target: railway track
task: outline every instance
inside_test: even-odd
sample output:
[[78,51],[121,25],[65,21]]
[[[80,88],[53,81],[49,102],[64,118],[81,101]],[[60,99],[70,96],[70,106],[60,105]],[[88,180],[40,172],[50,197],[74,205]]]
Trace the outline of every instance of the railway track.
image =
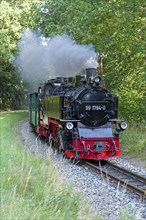
[[84,162],[84,165],[89,167],[98,172],[101,173],[101,174],[111,178],[115,181],[121,184],[126,186],[127,188],[132,190],[139,195],[140,195],[141,201],[144,202],[146,198],[146,177],[141,176],[124,168],[118,166],[108,161],[105,162],[107,163],[103,166],[99,166],[99,164],[90,162]]

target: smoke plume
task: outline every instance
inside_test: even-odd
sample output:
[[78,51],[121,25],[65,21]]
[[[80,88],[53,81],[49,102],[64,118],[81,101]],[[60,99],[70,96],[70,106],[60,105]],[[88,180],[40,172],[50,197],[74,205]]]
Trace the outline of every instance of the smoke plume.
[[97,68],[97,56],[92,45],[80,45],[75,42],[72,38],[66,35],[56,36],[52,38],[46,38],[42,36],[40,32],[32,31],[31,29],[27,29],[22,35],[20,42],[18,44],[19,49],[19,53],[15,56],[14,61],[14,67],[18,68],[24,81],[39,84],[51,78],[58,76],[73,76],[81,72],[83,69],[92,67]]

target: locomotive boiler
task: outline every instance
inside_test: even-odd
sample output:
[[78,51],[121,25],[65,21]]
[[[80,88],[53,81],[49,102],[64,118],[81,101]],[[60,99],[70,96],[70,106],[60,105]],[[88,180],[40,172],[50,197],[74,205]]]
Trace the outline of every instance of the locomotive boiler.
[[99,160],[114,157],[120,156],[122,151],[121,151],[119,143],[119,133],[126,129],[127,125],[125,121],[121,120],[118,120],[118,97],[112,95],[107,89],[103,87],[101,78],[96,73],[96,69],[91,68],[86,70],[84,74],[78,75],[75,77],[60,77],[49,80],[38,88],[38,92],[30,94],[30,122],[33,126],[35,130],[39,135],[43,136],[53,143],[53,146],[58,148],[64,152],[66,156],[70,158]]

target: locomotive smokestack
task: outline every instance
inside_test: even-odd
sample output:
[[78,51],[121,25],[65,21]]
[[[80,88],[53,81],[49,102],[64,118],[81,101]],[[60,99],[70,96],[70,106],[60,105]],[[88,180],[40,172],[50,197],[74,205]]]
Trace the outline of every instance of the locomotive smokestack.
[[93,80],[96,76],[96,68],[88,68],[84,71],[86,71],[86,76],[87,84],[93,83]]

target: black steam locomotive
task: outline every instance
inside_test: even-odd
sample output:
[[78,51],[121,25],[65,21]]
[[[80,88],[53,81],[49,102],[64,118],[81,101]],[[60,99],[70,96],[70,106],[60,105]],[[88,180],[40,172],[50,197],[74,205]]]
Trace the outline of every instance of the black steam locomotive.
[[92,68],[86,70],[87,73],[68,78],[60,77],[54,79],[48,80],[48,82],[40,86],[37,93],[30,94],[30,122],[34,127],[38,134],[45,137],[53,142],[53,145],[63,150],[67,157],[81,159],[90,159],[99,160],[114,157],[121,155],[121,152],[119,144],[119,133],[127,128],[127,124],[123,121],[118,119],[118,97],[114,96],[106,89],[102,85],[102,81],[100,77],[96,75],[96,69]]

